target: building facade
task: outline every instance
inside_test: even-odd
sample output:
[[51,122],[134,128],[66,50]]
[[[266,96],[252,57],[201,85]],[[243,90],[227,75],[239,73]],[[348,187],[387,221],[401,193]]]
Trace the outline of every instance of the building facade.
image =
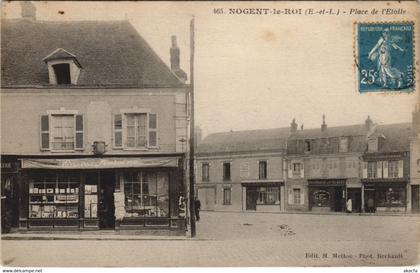
[[364,208],[366,212],[407,212],[411,210],[411,195],[410,172],[410,149],[411,123],[402,124],[382,125],[377,126],[374,133],[368,137],[367,149],[363,156],[362,174],[363,192]]
[[185,159],[188,122],[188,104],[189,86],[185,83],[186,75],[179,67],[179,49],[176,44],[176,38],[172,37],[171,60],[170,70],[128,21],[103,22],[85,21],[53,22],[36,20],[34,8],[27,5],[22,19],[2,20],[2,83],[1,98],[2,166],[18,166],[6,176],[2,176],[2,185],[11,184],[18,196],[17,207],[10,207],[18,217],[19,228],[23,230],[44,229],[127,229],[158,230],[170,233],[185,233],[185,216],[179,213],[180,200],[186,196],[185,173]]
[[286,162],[288,170],[286,185],[289,198],[288,210],[307,210],[317,212],[345,212],[347,196],[353,199],[353,211],[360,212],[362,207],[361,194],[361,184],[359,172],[360,158],[365,148],[365,140],[373,125],[370,119],[366,120],[366,124],[328,128],[324,116],[322,126],[318,129],[296,130],[297,125],[292,122],[292,133],[287,143],[287,158]]
[[284,189],[284,169],[283,165],[284,147],[289,131],[288,127],[282,129],[247,131],[220,133],[210,135],[205,138],[198,147],[198,151],[196,159],[197,177],[196,191],[203,210],[220,211],[281,211],[285,210]]

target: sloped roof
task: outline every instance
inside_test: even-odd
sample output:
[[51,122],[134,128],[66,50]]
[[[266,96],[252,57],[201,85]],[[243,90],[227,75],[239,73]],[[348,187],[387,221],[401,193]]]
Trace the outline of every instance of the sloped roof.
[[412,123],[397,123],[399,124],[378,125],[375,131],[379,134],[381,134],[385,137],[384,146],[380,147],[378,152],[393,152],[410,151],[410,139],[412,132]]
[[[325,134],[321,134],[321,129],[319,128],[301,130],[297,131],[294,135],[290,135],[290,127],[284,128],[230,132],[217,133],[211,134],[205,138],[197,148],[197,154],[223,153],[250,152],[281,150],[286,149],[286,143],[288,139],[312,139],[328,137],[353,136],[366,136],[367,132],[364,124],[358,125],[340,126],[328,128]],[[409,151],[409,139],[411,135],[411,123],[400,123],[398,124],[380,125],[376,126],[375,134],[384,135],[385,139],[384,144],[378,152]]]
[[287,126],[288,128],[267,129],[259,130],[251,130],[231,132],[216,133],[208,135],[197,148],[197,152],[200,154],[213,153],[224,153],[247,152],[252,152],[276,150],[284,150],[290,130]]
[[158,56],[128,21],[66,21],[60,22],[14,19],[2,20],[1,31],[1,86],[48,85],[49,83],[47,66],[42,59],[59,48],[63,48],[75,55],[83,68],[80,75],[78,85],[96,86],[108,85],[115,86],[183,86],[183,84],[162,60]]
[[58,48],[43,59],[44,62],[47,62],[51,60],[66,59],[74,59],[74,60],[79,67],[81,67],[80,63],[77,60],[76,56],[73,54],[64,49],[60,48]]
[[358,124],[356,125],[339,126],[333,127],[327,127],[327,130],[323,133],[320,128],[316,128],[310,129],[299,130],[291,136],[291,139],[313,139],[329,137],[353,136],[366,135],[367,132],[365,124]]

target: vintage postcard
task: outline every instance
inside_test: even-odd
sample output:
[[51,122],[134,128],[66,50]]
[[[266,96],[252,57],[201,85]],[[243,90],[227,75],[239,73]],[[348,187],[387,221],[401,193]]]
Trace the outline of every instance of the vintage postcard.
[[8,1],[1,4],[1,257],[3,272],[40,272],[51,267],[268,267],[355,267],[401,266],[398,272],[416,272],[420,259],[420,197],[419,2],[413,1],[156,2]]

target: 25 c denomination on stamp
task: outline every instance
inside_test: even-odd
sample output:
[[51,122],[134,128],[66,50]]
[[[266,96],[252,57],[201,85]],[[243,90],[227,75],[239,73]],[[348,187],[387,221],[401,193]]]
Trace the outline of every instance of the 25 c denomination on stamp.
[[377,92],[409,92],[414,91],[415,86],[414,71],[414,22],[388,22],[386,23],[356,23],[356,56],[358,89],[360,93]]

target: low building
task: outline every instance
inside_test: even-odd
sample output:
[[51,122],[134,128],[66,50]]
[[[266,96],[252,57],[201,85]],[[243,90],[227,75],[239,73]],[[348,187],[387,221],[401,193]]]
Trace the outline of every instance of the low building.
[[198,197],[201,202],[203,210],[228,211],[281,211],[285,210],[284,189],[284,172],[283,163],[284,149],[289,132],[289,128],[243,131],[211,134],[204,139],[198,147],[196,160],[197,180],[196,188]]

